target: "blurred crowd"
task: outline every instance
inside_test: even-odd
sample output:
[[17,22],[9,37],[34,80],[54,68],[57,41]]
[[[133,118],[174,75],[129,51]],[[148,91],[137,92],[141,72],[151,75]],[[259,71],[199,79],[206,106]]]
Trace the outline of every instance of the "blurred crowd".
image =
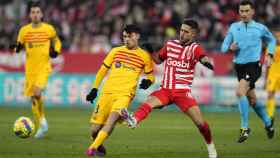
[[[134,23],[139,25],[142,30],[142,42],[152,42],[155,46],[160,47],[165,40],[176,37],[180,22],[185,18],[194,18],[198,20],[201,28],[198,40],[204,44],[210,51],[218,51],[223,38],[225,35],[229,24],[238,19],[237,7],[240,0],[145,0],[41,0],[44,14],[44,20],[54,25],[63,43],[63,48],[68,51],[73,53],[78,52],[92,53],[107,52],[111,47],[121,43],[121,30],[125,24]],[[0,49],[8,49],[8,45],[16,40],[16,37],[19,27],[29,22],[27,11],[27,4],[28,0],[0,0]],[[256,9],[256,20],[263,23],[269,27],[280,27],[280,0],[254,0],[257,2]]]

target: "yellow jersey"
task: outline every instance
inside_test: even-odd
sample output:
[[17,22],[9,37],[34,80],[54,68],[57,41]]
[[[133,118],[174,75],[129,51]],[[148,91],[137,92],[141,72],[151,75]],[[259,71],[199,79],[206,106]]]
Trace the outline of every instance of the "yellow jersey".
[[26,62],[25,66],[26,74],[29,75],[35,75],[41,71],[43,70],[49,72],[51,71],[51,68],[49,52],[51,44],[52,44],[55,50],[59,53],[61,52],[61,43],[59,39],[53,26],[49,24],[45,23],[42,22],[38,27],[33,27],[31,23],[21,27],[17,38],[17,42],[19,42],[24,45],[25,50],[26,54]]
[[275,49],[275,51],[273,57],[273,61],[271,66],[269,70],[269,76],[280,76],[280,45],[277,45]]
[[110,71],[107,77],[107,79],[104,83],[102,90],[103,93],[119,93],[131,95],[134,95],[137,86],[138,80],[143,70],[146,75],[151,75],[153,79],[151,79],[153,83],[154,78],[153,73],[153,62],[151,57],[149,53],[148,53],[144,50],[138,47],[137,49],[133,50],[128,49],[126,46],[119,46],[121,47],[116,47],[112,49],[106,57],[103,63],[107,68],[110,68]]

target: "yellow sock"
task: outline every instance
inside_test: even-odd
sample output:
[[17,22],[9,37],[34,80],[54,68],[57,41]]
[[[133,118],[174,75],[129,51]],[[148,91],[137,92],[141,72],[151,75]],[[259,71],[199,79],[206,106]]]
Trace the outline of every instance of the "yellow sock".
[[45,116],[44,111],[43,105],[44,106],[43,100],[41,97],[38,101],[38,108],[40,115],[39,114],[40,119],[39,117],[40,122]]
[[276,102],[275,104],[275,99],[268,99],[266,106],[267,104],[267,112],[270,118],[272,118],[274,116],[275,106]]
[[38,102],[37,100],[33,100],[32,103],[32,110],[34,117],[35,129],[37,130],[39,128],[40,120],[40,114]]
[[90,148],[94,149],[92,148],[97,149],[102,143],[103,145],[103,143],[108,136],[108,133],[102,130],[100,131],[99,131],[97,136],[93,143],[90,145]]

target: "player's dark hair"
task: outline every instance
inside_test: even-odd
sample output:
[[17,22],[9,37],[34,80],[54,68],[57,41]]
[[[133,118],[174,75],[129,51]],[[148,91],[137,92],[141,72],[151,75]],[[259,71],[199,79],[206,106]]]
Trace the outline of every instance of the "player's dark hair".
[[140,32],[140,28],[136,25],[132,24],[129,24],[125,26],[123,30],[124,31],[128,33],[134,33],[132,32],[136,33],[139,33],[140,35],[141,30]]
[[31,8],[35,7],[39,7],[41,10],[42,8],[40,1],[29,1],[28,4],[28,14],[31,10]]
[[185,19],[183,22],[183,24],[185,24],[189,26],[197,32],[199,32],[199,25],[197,21],[193,19]]
[[249,0],[244,0],[239,3],[239,8],[241,6],[248,5],[253,9],[255,9],[255,6],[253,2]]

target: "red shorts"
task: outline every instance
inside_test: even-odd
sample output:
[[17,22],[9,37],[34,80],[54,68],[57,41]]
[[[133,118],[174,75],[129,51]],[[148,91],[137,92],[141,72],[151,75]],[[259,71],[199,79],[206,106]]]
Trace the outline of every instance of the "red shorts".
[[193,106],[197,106],[197,103],[195,99],[191,96],[190,92],[182,91],[177,91],[166,89],[161,88],[160,90],[154,91],[154,92],[150,94],[150,96],[154,96],[158,98],[164,106],[168,106],[170,104],[174,103],[179,107],[181,111],[186,112],[189,108]]

